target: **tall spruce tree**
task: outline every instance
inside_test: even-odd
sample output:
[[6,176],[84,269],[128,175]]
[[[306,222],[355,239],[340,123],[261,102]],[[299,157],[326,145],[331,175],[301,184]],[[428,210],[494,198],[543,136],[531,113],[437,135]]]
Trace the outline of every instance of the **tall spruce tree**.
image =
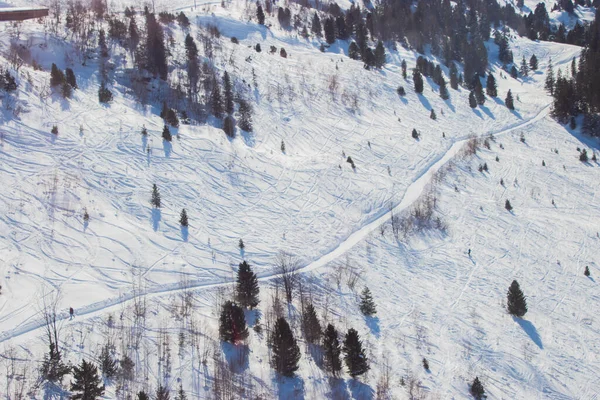
[[474,109],[475,108],[477,107],[477,100],[474,92],[472,90],[469,94],[469,103],[470,107]]
[[322,333],[322,329],[315,310],[314,306],[310,303],[305,306],[302,318],[303,328],[305,337],[308,342],[314,344],[318,343],[320,341]]
[[509,289],[507,295],[507,309],[510,314],[519,317],[521,317],[525,315],[527,311],[527,307],[526,300],[524,294],[520,288],[519,283],[514,279]]
[[281,317],[276,320],[271,339],[273,356],[272,360],[276,371],[282,375],[288,377],[293,376],[294,372],[299,368],[298,363],[300,359],[300,349],[290,327],[285,318]]
[[444,100],[446,100],[450,98],[450,95],[448,90],[447,87],[445,79],[442,76],[440,83],[439,93],[441,98]]
[[[376,306],[371,293],[368,287],[365,287],[361,293],[360,310],[363,315],[368,316],[372,316],[377,313]],[[434,117],[435,115],[433,108],[432,110]],[[431,118],[434,119],[436,118]]]
[[376,68],[381,68],[385,65],[386,61],[386,56],[385,49],[381,40],[379,40],[375,49],[374,54],[374,63]]
[[152,192],[151,203],[155,208],[160,208],[161,206],[161,197],[158,189],[156,184],[153,184],[153,188]]
[[482,85],[479,76],[475,76],[473,82],[473,90],[478,105],[484,105],[484,104],[486,100]]
[[480,400],[486,397],[484,388],[478,377],[475,377],[475,378],[470,388],[471,395],[477,400]]
[[252,107],[248,101],[242,99],[239,102],[239,110],[238,126],[243,130],[247,132],[253,132],[252,117]]
[[352,378],[354,378],[365,373],[369,370],[369,366],[358,332],[352,328],[350,328],[345,336],[343,345],[344,357],[348,372]]
[[145,392],[143,391],[139,391],[136,396],[136,400],[150,400],[150,399],[149,395]]
[[265,21],[265,15],[262,6],[259,4],[257,8],[257,18],[258,22],[260,25],[264,25]]
[[458,71],[456,66],[454,62],[450,62],[450,85],[452,89],[457,90],[458,88]]
[[164,127],[162,133],[162,137],[165,141],[170,142],[172,141],[172,135],[167,125],[164,125]]
[[118,366],[117,361],[113,359],[110,353],[110,344],[106,343],[103,347],[101,351],[100,358],[100,365],[103,375],[106,379],[110,379],[114,378],[117,374],[118,370]]
[[326,370],[336,376],[337,376],[342,369],[342,362],[340,357],[341,353],[341,349],[338,336],[338,332],[332,324],[328,324],[323,335],[323,351],[324,363]]
[[528,76],[529,72],[529,66],[524,56],[523,55],[520,67],[520,74],[524,77]]
[[403,59],[401,63],[401,65],[402,75],[403,79],[407,79],[407,64],[405,60]]
[[514,107],[514,101],[511,90],[509,89],[507,93],[507,95],[505,99],[505,105],[506,105],[508,109],[512,110],[516,109]]
[[234,103],[232,87],[231,80],[229,74],[225,70],[223,78],[224,96],[224,100],[225,112],[228,114],[232,114],[234,110]]
[[486,87],[486,92],[488,96],[493,97],[497,97],[497,87],[495,77],[490,73],[489,73],[487,78]]
[[155,395],[155,399],[158,400],[170,400],[170,392],[168,388],[163,386],[164,385],[159,385],[156,391]]
[[421,74],[416,68],[413,72],[413,76],[414,88],[415,92],[421,94],[423,91],[423,79]]
[[553,94],[555,81],[554,80],[554,75],[553,68],[552,59],[550,59],[549,62],[547,69],[545,81],[545,88],[551,95]]
[[187,396],[185,392],[181,383],[180,382],[179,388],[177,392],[177,396],[176,396],[175,400],[187,400]]
[[223,100],[220,87],[217,80],[213,79],[212,89],[210,97],[210,102],[211,112],[215,117],[220,118],[222,117],[224,110]]
[[311,30],[314,35],[318,37],[322,37],[322,28],[320,19],[317,13],[318,12],[315,12],[312,19]]
[[324,27],[324,32],[326,41],[329,45],[335,43],[336,38],[335,31],[335,25],[333,17],[330,17],[325,20]]
[[93,363],[88,362],[83,359],[80,365],[73,367],[73,374],[74,382],[71,383],[71,390],[73,394],[70,399],[81,400],[94,400],[104,395],[105,388],[99,375],[97,367]]
[[63,72],[53,63],[51,67],[51,77],[50,82],[51,86],[55,87],[62,86],[62,85],[65,81],[65,76]]
[[358,60],[360,57],[360,50],[356,42],[352,41],[349,46],[348,51],[348,55],[351,59],[356,60]]
[[223,305],[220,317],[219,332],[219,336],[221,340],[234,344],[244,340],[248,337],[248,329],[247,329],[245,317],[243,309],[236,304],[230,301],[226,301]]
[[529,66],[532,71],[536,71],[538,68],[538,60],[535,54],[533,54],[530,59],[529,62]]
[[249,264],[244,260],[239,266],[237,276],[236,296],[236,300],[242,307],[246,307],[252,309],[259,304],[259,286],[257,276],[252,270]]
[[70,68],[66,68],[65,73],[65,77],[66,83],[70,85],[72,89],[76,89],[78,88],[75,75],[72,69]]
[[188,227],[188,218],[187,213],[185,207],[181,212],[179,221],[180,225],[184,227]]

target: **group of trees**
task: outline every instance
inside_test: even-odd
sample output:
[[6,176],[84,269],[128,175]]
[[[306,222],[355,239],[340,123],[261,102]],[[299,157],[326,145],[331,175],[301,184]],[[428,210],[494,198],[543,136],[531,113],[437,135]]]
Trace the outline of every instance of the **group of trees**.
[[[71,68],[66,68],[65,72],[61,71],[53,62],[51,69],[50,84],[53,88],[57,88],[60,92],[64,98],[70,98],[73,90],[77,89],[77,84],[75,74]],[[9,80],[5,78],[7,83],[7,84],[14,83],[14,78],[13,80]]]

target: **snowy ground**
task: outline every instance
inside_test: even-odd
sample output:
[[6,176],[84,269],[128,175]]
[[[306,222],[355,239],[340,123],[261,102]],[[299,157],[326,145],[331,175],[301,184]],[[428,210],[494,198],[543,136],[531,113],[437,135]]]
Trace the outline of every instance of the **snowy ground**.
[[[389,64],[381,71],[370,71],[343,55],[345,45],[320,53],[318,44],[277,29],[270,30],[239,19],[245,10],[234,5],[227,9],[214,5],[187,11],[199,25],[216,24],[224,34],[216,65],[250,84],[254,68],[259,89],[249,88],[255,108],[255,133],[227,140],[222,131],[209,125],[181,127],[171,147],[160,140],[162,125],[157,108],[141,107],[117,85],[115,101],[108,107],[97,104],[98,65],[74,66],[71,50],[62,39],[44,35],[42,27],[31,21],[23,24],[21,39],[32,38],[32,53],[47,72],[52,62],[75,68],[80,88],[69,102],[46,92],[49,73],[21,68],[19,99],[24,110],[19,119],[3,108],[0,177],[4,189],[0,195],[0,340],[6,349],[16,348],[24,360],[40,360],[44,350],[38,307],[41,292],[60,289],[63,308],[76,307],[77,319],[64,325],[69,361],[96,356],[107,337],[122,337],[117,327],[130,326],[134,289],[148,294],[150,312],[142,347],[136,351],[140,387],[164,381],[175,389],[179,377],[193,398],[209,397],[211,373],[192,344],[185,348],[167,378],[152,356],[161,327],[172,335],[172,347],[180,330],[189,334],[193,319],[209,337],[216,337],[216,306],[242,258],[248,260],[264,279],[263,314],[271,298],[274,257],[281,249],[299,256],[307,283],[329,315],[321,315],[341,328],[356,327],[368,345],[374,365],[363,386],[347,381],[333,391],[365,399],[375,387],[387,358],[393,369],[393,392],[402,399],[407,391],[399,385],[400,376],[417,376],[433,398],[463,398],[469,381],[479,374],[493,398],[596,398],[600,381],[597,353],[598,324],[593,315],[599,300],[596,282],[582,275],[587,264],[595,277],[598,267],[598,165],[580,163],[576,147],[597,148],[548,118],[550,98],[541,89],[549,56],[557,68],[569,64],[578,47],[518,40],[512,45],[516,60],[535,53],[540,60],[540,71],[524,81],[514,80],[494,66],[500,98],[488,99],[485,106],[471,111],[465,90],[451,92],[451,100],[443,101],[427,81],[424,95],[414,94],[412,80],[401,79],[400,60],[415,65],[415,54],[402,49],[388,54]],[[332,397],[326,377],[305,352],[298,379],[277,385],[269,368],[265,337],[252,332],[247,372],[252,390],[265,396]],[[436,185],[439,195],[438,212],[449,227],[447,233],[425,232],[396,242],[389,227],[382,238],[379,227],[387,224],[391,204],[397,214],[410,208],[438,168],[454,165]],[[359,284],[371,287],[380,310],[378,322],[359,319],[355,295],[346,286],[333,283],[340,265],[349,263],[362,271]],[[512,321],[501,307],[511,279],[518,279],[530,301],[530,312],[524,321]],[[195,315],[175,321],[172,314],[183,284],[195,288]],[[459,150],[470,135],[496,135],[496,142],[473,158],[461,159]],[[164,204],[160,212],[152,211],[149,201],[152,184],[158,184]],[[509,87],[518,99],[515,113],[506,109],[502,100]],[[181,208],[189,210],[190,230],[182,233],[177,221]],[[5,25],[0,32],[0,54],[8,49],[11,29]],[[181,56],[184,33],[173,26],[177,55]],[[287,49],[288,59],[267,53],[270,45]],[[423,355],[430,359],[430,375],[418,368]],[[423,135],[418,142],[409,136],[414,127]],[[491,172],[479,174],[477,165],[487,163]],[[515,208],[512,214],[503,209],[507,197]],[[114,329],[105,324],[110,314],[118,321]],[[89,225],[81,220],[84,206],[90,214]],[[397,97],[397,86],[405,86],[407,97]],[[345,160],[349,155],[358,166],[354,172]],[[143,124],[151,131],[147,140],[140,133]],[[263,47],[261,54],[248,47],[257,43]],[[117,346],[119,356],[126,350],[125,341]],[[49,133],[54,124],[59,127],[58,137]],[[229,36],[237,36],[241,45],[231,44]],[[333,79],[338,82],[336,91],[328,90]],[[237,246],[240,237],[246,246],[242,253]],[[432,106],[438,120],[428,118]],[[471,260],[465,254],[468,247],[474,251]]]

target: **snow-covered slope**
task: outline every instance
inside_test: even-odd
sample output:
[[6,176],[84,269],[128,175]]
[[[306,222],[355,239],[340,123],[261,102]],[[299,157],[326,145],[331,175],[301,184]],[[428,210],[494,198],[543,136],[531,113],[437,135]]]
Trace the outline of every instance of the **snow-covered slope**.
[[[371,395],[384,369],[384,358],[393,368],[392,392],[401,399],[407,393],[399,378],[418,377],[429,395],[440,398],[465,397],[468,381],[478,374],[494,398],[595,398],[599,382],[595,340],[599,335],[592,311],[598,306],[597,284],[583,275],[583,265],[589,265],[594,277],[599,240],[593,228],[600,222],[595,193],[599,165],[578,162],[576,147],[599,146],[586,143],[548,118],[550,99],[542,89],[546,65],[551,56],[555,67],[566,66],[579,51],[577,47],[517,39],[512,45],[516,59],[536,53],[541,69],[525,80],[515,80],[492,64],[501,96],[472,111],[466,90],[451,91],[451,100],[441,100],[435,84],[426,81],[424,95],[414,94],[412,80],[401,78],[400,62],[404,58],[412,69],[417,55],[404,49],[388,52],[388,63],[382,71],[370,71],[344,55],[346,44],[336,45],[322,53],[317,42],[245,21],[246,4],[205,5],[194,10],[172,2],[193,20],[192,34],[210,23],[222,31],[215,65],[235,77],[237,87],[253,101],[255,132],[228,140],[215,124],[181,126],[172,145],[162,142],[159,108],[139,106],[125,88],[115,84],[115,99],[108,107],[97,104],[98,66],[94,61],[82,68],[67,40],[48,34],[35,21],[23,22],[20,39],[46,71],[23,66],[19,74],[18,115],[3,106],[0,155],[0,277],[0,340],[7,349],[17,345],[24,363],[40,360],[45,350],[39,312],[40,295],[51,290],[61,291],[61,308],[75,307],[77,317],[63,325],[69,361],[98,357],[98,347],[109,337],[123,337],[118,328],[130,326],[134,294],[148,294],[149,312],[142,346],[135,351],[139,376],[134,389],[165,383],[175,389],[179,377],[192,398],[210,397],[211,362],[203,368],[197,347],[185,344],[167,379],[156,363],[154,341],[162,331],[170,332],[174,344],[180,331],[189,335],[193,319],[208,338],[216,338],[216,306],[227,294],[239,261],[246,258],[264,280],[261,310],[267,315],[277,273],[273,265],[278,251],[290,252],[300,259],[306,284],[324,319],[343,329],[356,327],[368,345],[373,369],[361,385],[346,378],[333,389],[306,350],[297,378],[278,385],[268,365],[268,349],[263,335],[252,332],[248,343],[247,388],[267,397],[331,397],[341,391],[359,399]],[[446,234],[424,231],[396,241],[389,227],[383,237],[379,232],[392,215],[408,211],[439,168],[447,172],[434,180],[439,199],[437,211],[448,228]],[[379,306],[379,320],[359,319],[355,293],[335,282],[342,264],[362,270],[356,289],[369,285]],[[51,63],[74,67],[80,88],[70,101],[48,91]],[[518,279],[531,302],[526,321],[512,321],[501,306],[511,280]],[[495,135],[497,140],[475,157],[460,159],[462,145],[472,136]],[[174,320],[173,306],[188,288],[194,288],[194,317]],[[184,31],[173,25],[174,59],[182,58]],[[131,64],[130,57],[116,46],[110,48],[119,70]],[[164,206],[158,212],[149,203],[153,183],[158,184]],[[1,51],[7,51],[13,29],[5,25],[0,32]],[[190,217],[190,232],[181,231],[177,220],[183,207]],[[515,112],[508,111],[502,99],[510,88],[517,99]],[[287,49],[288,59],[268,52],[270,46]],[[430,359],[430,375],[418,368],[423,357]],[[296,333],[300,332],[294,307],[289,311]],[[489,165],[490,173],[475,172],[483,161]],[[503,207],[507,197],[516,209],[510,214]],[[123,342],[117,343],[117,356],[128,350]],[[418,142],[410,136],[414,127],[422,134]],[[396,95],[398,85],[407,89],[406,97]],[[90,214],[89,224],[81,219],[84,207]],[[140,134],[143,125],[151,131],[147,139]],[[112,328],[106,325],[109,314],[117,321]],[[115,386],[108,386],[109,397],[115,397]],[[464,255],[468,247],[474,251],[471,260]],[[259,54],[252,47],[258,42],[264,50]],[[490,60],[494,59],[496,48],[490,44]],[[237,245],[241,237],[246,245],[242,252]],[[57,137],[49,132],[55,124],[59,130]],[[438,119],[428,118],[433,107]],[[351,156],[356,170],[345,160]]]

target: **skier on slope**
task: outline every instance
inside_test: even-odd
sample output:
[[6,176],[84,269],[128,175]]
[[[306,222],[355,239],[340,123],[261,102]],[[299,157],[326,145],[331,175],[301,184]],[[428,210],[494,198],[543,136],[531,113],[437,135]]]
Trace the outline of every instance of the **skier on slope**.
[[70,320],[72,320],[74,315],[74,310],[71,306],[69,310],[70,316]]

